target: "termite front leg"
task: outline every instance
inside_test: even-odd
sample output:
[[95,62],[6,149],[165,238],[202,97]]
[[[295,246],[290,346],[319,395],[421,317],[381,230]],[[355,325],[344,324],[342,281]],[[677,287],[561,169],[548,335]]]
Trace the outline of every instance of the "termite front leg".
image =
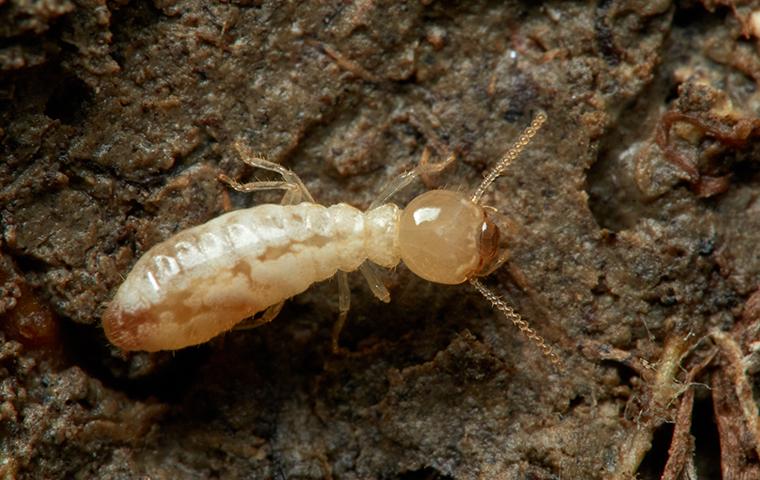
[[383,186],[377,196],[370,205],[368,210],[371,210],[388,202],[391,197],[411,184],[416,178],[421,177],[438,174],[456,160],[456,155],[451,152],[444,161],[436,163],[429,163],[430,151],[427,147],[424,147],[418,166],[412,170],[401,175],[393,179]]

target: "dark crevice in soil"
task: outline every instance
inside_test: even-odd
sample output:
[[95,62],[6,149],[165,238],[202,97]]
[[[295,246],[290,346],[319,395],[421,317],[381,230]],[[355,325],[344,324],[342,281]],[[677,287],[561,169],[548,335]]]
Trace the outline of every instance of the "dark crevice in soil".
[[[166,18],[159,9],[156,8],[152,2],[132,2],[127,5],[111,10],[111,31],[113,36],[112,45],[130,45],[129,39],[137,36],[136,33],[148,29],[153,25]],[[110,55],[119,65],[123,65],[124,59],[124,54],[119,48],[111,48]]]
[[668,452],[673,435],[674,427],[673,423],[664,423],[655,430],[652,441],[652,445],[641,464],[637,473],[636,478],[643,480],[658,480],[662,477],[668,457]]
[[45,107],[45,114],[49,117],[53,119],[59,120],[64,123],[74,125],[83,121],[87,102],[92,98],[92,90],[79,78],[72,76],[65,77],[54,87]]
[[731,183],[732,187],[735,187],[743,185],[755,185],[760,184],[760,163],[755,156],[746,161],[738,161],[731,166]]
[[35,273],[38,274],[45,274],[51,267],[48,263],[31,255],[19,254],[14,254],[12,257],[19,270],[23,272],[29,277],[33,277]]
[[[69,363],[76,365],[109,388],[122,392],[136,400],[155,398],[163,402],[174,403],[180,402],[189,388],[193,386],[198,368],[206,363],[210,348],[205,345],[177,351],[152,354],[141,353],[129,356],[125,361],[111,356],[111,349],[101,329],[64,320],[61,324],[61,337]],[[141,369],[150,373],[141,374]]]
[[399,480],[443,480],[452,479],[454,478],[443,474],[432,468],[428,467],[422,469],[409,471],[401,473],[397,478]]
[[616,369],[619,379],[619,384],[628,386],[633,388],[633,378],[637,378],[639,375],[634,369],[626,365],[619,362],[609,361],[603,361],[600,363],[604,366],[610,366]]
[[673,26],[678,28],[691,29],[695,29],[713,28],[725,24],[725,17],[731,14],[730,7],[726,7],[718,6],[714,12],[710,12],[697,2],[687,1],[680,1],[673,17]]
[[720,449],[719,432],[715,421],[712,395],[704,388],[699,388],[695,397],[692,416],[691,434],[695,439],[695,451],[694,458],[699,478],[711,479],[720,477]]
[[666,86],[666,81],[661,78],[646,88],[637,100],[622,111],[616,128],[610,131],[600,142],[596,160],[587,173],[586,182],[586,190],[589,195],[589,207],[598,225],[614,232],[624,230],[636,224],[642,216],[648,216],[647,211],[653,210],[652,215],[659,209],[654,206],[648,206],[642,197],[631,175],[633,167],[629,164],[635,160],[626,157],[625,150],[636,142],[644,140],[654,128],[649,122],[651,105],[660,105],[667,91],[676,88],[672,85]]

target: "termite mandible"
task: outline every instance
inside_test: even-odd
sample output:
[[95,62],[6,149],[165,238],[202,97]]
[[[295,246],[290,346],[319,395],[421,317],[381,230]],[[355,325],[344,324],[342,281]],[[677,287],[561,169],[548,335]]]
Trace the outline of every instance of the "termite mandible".
[[514,309],[477,279],[491,273],[506,260],[506,247],[498,227],[505,224],[499,211],[481,204],[482,195],[520,154],[547,119],[540,111],[501,160],[492,168],[470,196],[450,190],[431,190],[416,197],[403,209],[386,201],[421,175],[435,173],[454,160],[453,155],[440,164],[428,164],[426,153],[417,168],[392,180],[364,212],[342,202],[328,207],[316,203],[297,174],[280,165],[256,156],[239,140],[234,144],[244,162],[253,167],[274,171],[282,177],[282,181],[263,181],[241,184],[221,174],[220,179],[240,192],[285,189],[281,204],[264,204],[223,214],[201,225],[189,228],[152,247],[138,260],[105,311],[102,322],[109,342],[125,350],[173,350],[205,342],[258,312],[264,312],[257,325],[274,319],[284,301],[306,290],[313,283],[338,275],[340,315],[333,332],[333,348],[337,350],[337,340],[349,308],[348,272],[360,270],[375,296],[388,303],[390,294],[373,270],[374,264],[390,269],[403,261],[414,274],[442,285],[468,282],[533,341],[555,363],[560,363],[557,355]]

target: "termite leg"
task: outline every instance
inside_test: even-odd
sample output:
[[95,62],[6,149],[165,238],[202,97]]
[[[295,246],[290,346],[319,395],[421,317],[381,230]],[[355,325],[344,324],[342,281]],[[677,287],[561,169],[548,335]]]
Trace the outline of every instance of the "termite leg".
[[359,268],[373,294],[380,300],[385,303],[390,303],[390,294],[382,281],[375,265],[366,260]]
[[302,195],[297,185],[283,181],[259,181],[242,184],[223,174],[219,174],[218,179],[228,185],[235,190],[244,193],[248,193],[256,191],[275,190],[287,190],[281,201],[281,205],[290,205],[299,203],[302,197]]
[[[244,163],[253,167],[269,170],[277,173],[283,178],[283,182],[273,182],[288,184],[287,191],[283,200],[282,204],[293,204],[298,203],[303,199],[308,201],[314,203],[314,199],[298,175],[283,166],[265,159],[254,154],[249,147],[241,139],[235,141],[234,145]],[[269,182],[253,182],[251,185],[271,183]],[[284,187],[270,187],[270,189]]]
[[[339,340],[340,334],[345,325],[350,307],[350,289],[347,277],[347,273],[343,271],[338,271],[337,276],[339,291],[339,317],[333,327],[332,336],[332,349],[333,353],[339,353],[343,350],[339,345]],[[386,303],[390,302],[390,295],[374,268],[373,263],[365,262],[358,268],[366,280],[372,292],[377,298]]]
[[271,306],[266,309],[257,324],[260,325],[271,322],[273,320],[278,316],[283,307],[285,302],[281,302]]
[[284,181],[259,181],[247,183],[241,183],[231,178],[224,174],[219,174],[217,178],[228,185],[236,191],[244,193],[250,193],[255,191],[274,190],[296,190],[297,186]]
[[443,162],[433,163],[429,163],[430,151],[426,146],[423,150],[418,166],[412,170],[397,177],[388,182],[380,191],[378,195],[370,205],[368,209],[370,210],[386,203],[394,195],[412,183],[417,177],[439,173],[456,160],[456,155],[452,152]]
[[[343,350],[339,345],[339,337],[345,325],[350,307],[350,290],[346,272],[340,271],[337,274],[339,293],[339,317],[333,327],[332,336],[332,349],[333,353],[338,353]],[[371,291],[377,298],[386,303],[390,302],[390,294],[380,278],[373,265],[367,261],[358,268],[366,280]]]
[[338,271],[337,276],[339,291],[339,317],[333,327],[332,334],[332,352],[335,354],[340,353],[342,349],[339,345],[339,338],[346,321],[349,309],[350,309],[350,288],[348,282],[347,273],[343,271]]
[[[423,135],[428,143],[439,157],[447,159],[444,166],[454,159],[449,149],[435,132],[436,125],[439,126],[440,122],[429,110],[425,109],[424,116],[421,116],[414,110],[409,111],[407,115],[407,121]],[[428,189],[432,189],[435,187],[434,182],[430,177],[431,174],[437,174],[439,171],[421,171],[420,176],[421,180]],[[420,163],[422,164],[427,159],[423,159]]]
[[271,306],[264,310],[263,314],[259,318],[251,317],[243,321],[234,327],[234,330],[249,330],[270,322],[276,318],[282,309],[285,302],[281,302]]

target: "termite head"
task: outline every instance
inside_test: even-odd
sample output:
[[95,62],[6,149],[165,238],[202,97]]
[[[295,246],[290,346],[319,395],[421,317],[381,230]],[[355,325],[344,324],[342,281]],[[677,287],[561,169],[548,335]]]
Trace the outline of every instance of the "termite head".
[[399,225],[399,247],[402,260],[415,274],[429,281],[445,284],[459,284],[478,276],[487,275],[503,263],[506,258],[506,246],[499,226],[505,223],[498,212],[475,203],[461,193],[447,190],[433,190],[414,198],[402,212]]

